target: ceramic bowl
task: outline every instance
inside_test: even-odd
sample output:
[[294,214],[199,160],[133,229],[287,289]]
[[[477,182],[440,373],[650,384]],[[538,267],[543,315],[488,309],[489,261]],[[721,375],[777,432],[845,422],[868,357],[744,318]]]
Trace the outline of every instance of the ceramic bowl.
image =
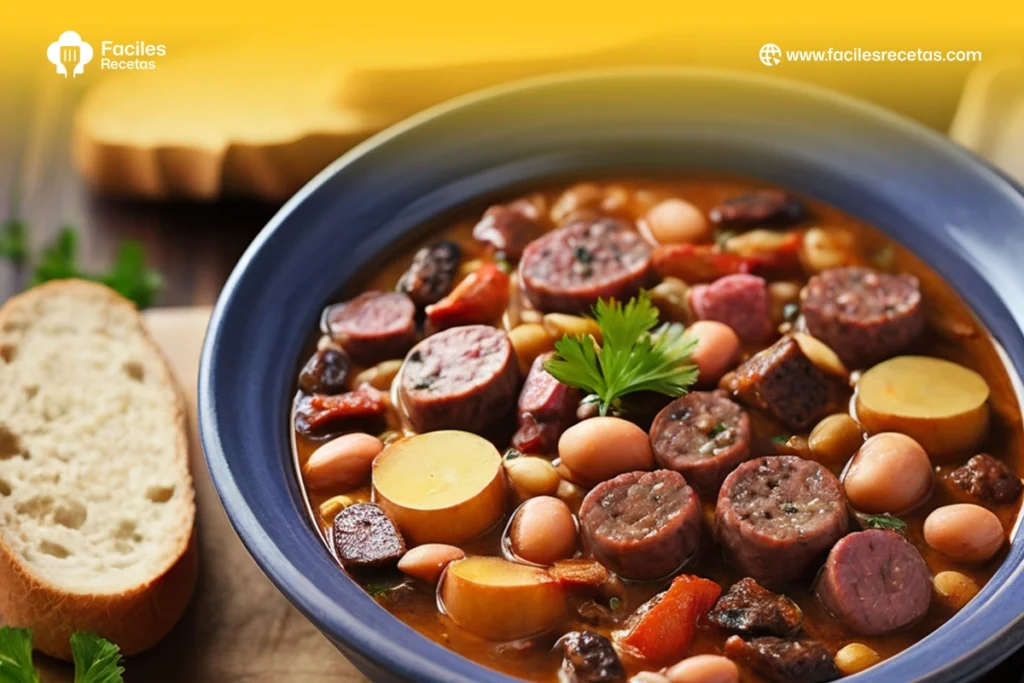
[[[387,613],[339,569],[309,522],[292,465],[288,413],[300,358],[321,309],[345,283],[389,256],[398,243],[415,237],[427,221],[469,201],[509,187],[558,176],[699,171],[742,175],[762,179],[829,203],[876,226],[914,251],[955,286],[1002,346],[1017,378],[1024,372],[1024,298],[1020,265],[1024,250],[1024,194],[1012,182],[942,136],[873,106],[803,85],[714,71],[673,69],[590,73],[545,78],[466,96],[413,117],[358,146],[323,171],[284,206],[253,242],[234,270],[215,308],[203,351],[199,383],[200,423],[209,470],[232,523],[256,562],[285,595],[371,680],[437,683],[497,683],[515,680],[480,666],[423,637]],[[1024,541],[1016,537],[1007,560],[979,595],[946,624],[910,649],[849,680],[865,682],[962,680],[993,666],[1023,640]]]

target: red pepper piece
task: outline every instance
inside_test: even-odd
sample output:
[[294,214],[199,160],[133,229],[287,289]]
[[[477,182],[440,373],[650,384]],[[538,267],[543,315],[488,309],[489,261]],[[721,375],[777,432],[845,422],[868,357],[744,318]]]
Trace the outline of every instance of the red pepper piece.
[[427,317],[435,331],[463,325],[490,323],[500,318],[508,305],[510,277],[493,263],[487,263],[460,281],[448,295],[438,302],[426,308]]
[[674,579],[669,589],[651,599],[638,609],[629,628],[616,634],[620,643],[631,652],[651,664],[662,665],[670,664],[685,657],[692,643],[698,620],[704,617],[713,606],[721,593],[721,587],[714,581],[690,575],[681,575]]

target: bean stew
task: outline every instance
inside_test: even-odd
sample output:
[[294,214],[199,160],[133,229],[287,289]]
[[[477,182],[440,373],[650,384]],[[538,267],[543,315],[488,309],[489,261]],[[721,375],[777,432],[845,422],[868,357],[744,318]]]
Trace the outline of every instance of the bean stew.
[[466,210],[387,262],[325,309],[298,380],[291,418],[299,480],[328,553],[386,609],[429,638],[481,664],[529,681],[675,683],[707,680],[817,683],[859,672],[920,641],[968,603],[1003,562],[1020,505],[1022,426],[1018,398],[996,344],[952,288],[920,260],[877,230],[833,207],[751,181],[712,175],[553,184]]

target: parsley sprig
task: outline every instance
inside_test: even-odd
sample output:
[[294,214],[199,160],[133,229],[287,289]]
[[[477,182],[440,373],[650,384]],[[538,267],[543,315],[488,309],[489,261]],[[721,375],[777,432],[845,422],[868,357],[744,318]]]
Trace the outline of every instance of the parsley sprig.
[[[75,669],[74,683],[123,683],[120,650],[116,645],[92,633],[78,632],[71,636],[71,646]],[[32,641],[33,633],[31,629],[3,626],[0,630],[0,683],[40,683],[41,679],[33,665],[32,652]]]
[[0,631],[0,683],[40,683],[40,679],[33,665],[32,656],[32,630],[21,628],[2,627]]
[[654,331],[658,321],[658,312],[647,293],[643,291],[625,305],[615,300],[599,300],[594,308],[594,316],[603,336],[599,351],[592,335],[564,336],[555,343],[556,355],[545,362],[544,368],[559,381],[597,396],[600,415],[607,415],[610,410],[621,408],[621,397],[638,392],[651,391],[675,397],[683,395],[697,380],[698,372],[690,357],[697,340],[686,335],[681,325],[664,325]]
[[908,526],[905,521],[887,513],[877,515],[873,515],[865,516],[861,518],[864,529],[873,529],[890,530],[895,531],[901,534],[905,534]]
[[20,266],[28,261],[32,261],[32,270],[29,287],[53,280],[75,278],[88,280],[104,284],[135,303],[140,309],[150,307],[163,285],[163,279],[159,272],[148,267],[143,247],[138,241],[127,240],[120,244],[112,266],[106,271],[92,273],[84,271],[79,264],[78,255],[79,235],[74,228],[67,226],[62,228],[53,242],[42,249],[41,253],[33,260],[30,255],[26,238],[27,228],[23,221],[13,218],[0,225],[0,258],[5,258]]

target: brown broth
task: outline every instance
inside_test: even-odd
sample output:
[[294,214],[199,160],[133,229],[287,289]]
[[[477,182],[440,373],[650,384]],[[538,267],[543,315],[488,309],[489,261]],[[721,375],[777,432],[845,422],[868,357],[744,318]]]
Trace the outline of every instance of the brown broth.
[[[830,206],[806,200],[814,220],[804,224],[844,228],[853,232],[866,253],[892,248],[892,272],[909,272],[919,277],[930,323],[924,335],[907,353],[937,356],[974,369],[985,377],[991,389],[992,426],[981,450],[1005,461],[1018,476],[1023,470],[1021,413],[1013,383],[993,340],[949,284],[912,254],[870,226]],[[556,682],[561,657],[551,650],[558,634],[584,627],[608,634],[612,629],[571,618],[560,632],[524,643],[496,644],[481,639],[455,626],[448,618],[438,612],[433,590],[410,581],[407,588],[379,598],[381,606],[426,636],[483,665],[532,681]],[[953,615],[953,610],[934,598],[927,616],[912,628],[896,634],[872,638],[856,635],[827,614],[814,597],[809,584],[791,586],[786,592],[804,610],[804,629],[834,652],[850,642],[865,643],[886,659],[924,638]],[[968,452],[958,459],[936,465],[936,488],[926,504],[902,517],[908,524],[907,538],[920,550],[933,574],[950,568],[965,574],[981,585],[988,581],[1005,558],[1008,546],[984,566],[959,566],[929,548],[923,540],[922,525],[927,514],[940,505],[969,500],[949,486],[944,475],[973,455]],[[743,180],[715,177],[685,177],[677,179],[628,180],[616,182],[630,190],[647,190],[659,198],[682,197],[706,212],[724,199],[765,185]],[[346,295],[372,289],[391,290],[411,260],[414,250],[426,242],[440,238],[455,239],[464,249],[464,262],[485,255],[483,247],[471,239],[470,230],[486,205],[480,205],[443,224],[415,246],[401,251]],[[699,563],[684,570],[719,582],[725,589],[743,576],[725,566],[709,537]],[[721,653],[727,634],[707,624],[700,626],[690,654]],[[618,612],[625,617],[668,583],[627,584],[624,608]],[[755,455],[773,455],[770,437],[786,431],[763,416],[755,417]],[[484,537],[464,545],[467,553],[500,555],[501,525]],[[316,508],[331,496],[307,491],[310,513],[329,547],[330,525],[317,517]],[[295,432],[295,458],[300,467],[323,439],[309,439]],[[1010,536],[1019,510],[1019,502],[992,508]],[[550,205],[567,185],[541,189]],[[347,493],[358,499],[370,499],[370,490],[366,488]],[[390,429],[404,429],[399,415],[389,415]],[[635,662],[625,662],[629,675],[645,669]],[[743,681],[762,681],[760,677],[743,668]],[[382,575],[382,581],[401,581],[398,573]],[[714,501],[704,501],[708,515],[713,514]],[[513,199],[524,194],[520,192],[500,199]],[[843,466],[832,468],[838,476]],[[497,444],[501,451],[507,444]]]

